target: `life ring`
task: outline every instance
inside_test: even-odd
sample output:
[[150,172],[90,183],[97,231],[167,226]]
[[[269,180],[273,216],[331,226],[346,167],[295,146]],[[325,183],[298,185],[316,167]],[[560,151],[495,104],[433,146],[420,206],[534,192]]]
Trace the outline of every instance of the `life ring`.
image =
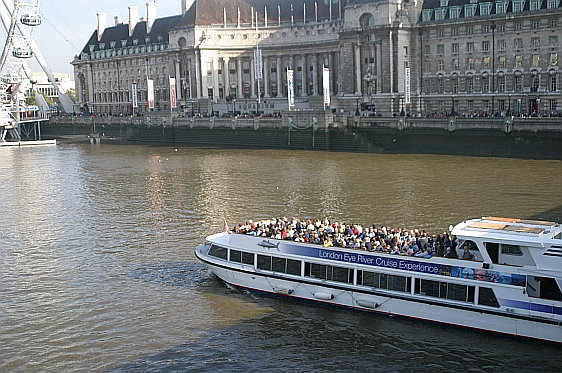
[[456,124],[454,119],[450,119],[448,123],[448,131],[451,132],[455,131]]

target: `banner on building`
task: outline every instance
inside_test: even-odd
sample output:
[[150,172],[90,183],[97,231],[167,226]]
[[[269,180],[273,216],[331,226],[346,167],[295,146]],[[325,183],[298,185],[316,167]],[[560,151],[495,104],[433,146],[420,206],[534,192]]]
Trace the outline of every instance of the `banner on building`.
[[176,80],[175,78],[169,77],[170,97],[170,108],[172,109],[177,108],[177,95]]
[[323,91],[324,103],[324,107],[330,107],[331,102],[330,101],[330,73],[329,68],[325,67],[323,67]]
[[410,92],[411,94],[410,87],[410,69],[409,67],[405,67],[404,84],[404,103],[406,104],[410,104],[411,102],[411,97]]
[[254,59],[255,75],[255,79],[258,80],[262,80],[263,76],[262,72],[263,68],[262,53],[261,49],[255,49],[254,52]]
[[137,83],[132,83],[132,93],[131,95],[133,108],[138,108],[138,98]]
[[287,96],[288,98],[288,105],[290,111],[295,105],[294,98],[294,71],[290,69],[287,69],[287,82],[288,92]]
[[153,79],[147,79],[147,94],[148,108],[150,109],[154,109],[155,105],[154,94],[154,84]]

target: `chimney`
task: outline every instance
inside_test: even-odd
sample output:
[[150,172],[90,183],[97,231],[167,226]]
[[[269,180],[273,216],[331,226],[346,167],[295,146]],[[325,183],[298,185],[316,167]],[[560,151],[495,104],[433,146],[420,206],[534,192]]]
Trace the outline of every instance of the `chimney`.
[[146,3],[147,12],[146,23],[147,35],[151,32],[152,27],[156,18],[156,2],[152,1]]
[[134,6],[130,6],[128,7],[129,11],[129,36],[132,36],[133,33],[139,18],[139,12],[138,7]]
[[114,25],[116,26],[122,23],[122,21],[121,16],[114,16]]
[[181,7],[182,15],[186,13],[192,6],[195,0],[181,0]]
[[96,14],[97,18],[97,27],[98,37],[98,41],[101,41],[104,31],[107,26],[107,22],[106,15],[105,13],[98,13]]

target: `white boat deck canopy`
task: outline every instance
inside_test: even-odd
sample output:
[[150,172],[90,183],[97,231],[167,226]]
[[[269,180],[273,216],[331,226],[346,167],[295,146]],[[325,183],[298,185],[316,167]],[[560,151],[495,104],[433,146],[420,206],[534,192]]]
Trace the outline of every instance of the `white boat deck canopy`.
[[479,219],[473,219],[462,222],[456,225],[451,234],[462,237],[475,237],[506,241],[516,241],[534,246],[542,246],[546,241],[550,242],[559,238],[562,244],[562,228],[559,223],[546,221],[505,218],[493,217],[483,217]]

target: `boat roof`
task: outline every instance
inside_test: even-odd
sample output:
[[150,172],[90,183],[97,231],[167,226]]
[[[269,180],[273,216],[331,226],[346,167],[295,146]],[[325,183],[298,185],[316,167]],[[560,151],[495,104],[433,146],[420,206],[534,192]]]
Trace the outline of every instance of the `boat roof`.
[[477,219],[468,220],[458,224],[453,229],[452,234],[463,237],[481,237],[498,240],[513,241],[519,241],[523,243],[532,243],[541,244],[546,240],[550,240],[556,237],[560,238],[561,228],[560,224],[555,222],[536,220],[531,220],[511,218],[493,217],[488,216]]

